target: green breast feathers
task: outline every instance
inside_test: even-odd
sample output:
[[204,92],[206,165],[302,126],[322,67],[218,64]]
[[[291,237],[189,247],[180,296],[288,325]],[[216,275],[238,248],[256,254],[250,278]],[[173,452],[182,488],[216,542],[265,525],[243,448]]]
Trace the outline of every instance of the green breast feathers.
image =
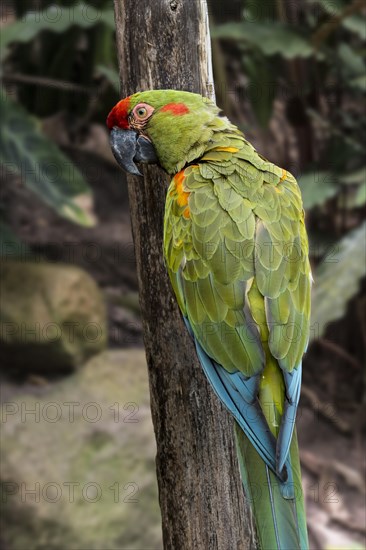
[[290,371],[299,365],[309,338],[311,272],[308,259],[308,246],[300,191],[293,176],[262,158],[240,134],[235,132],[216,135],[199,161],[176,174],[170,185],[167,196],[164,230],[164,254],[171,281],[183,314],[188,317],[195,335],[208,355],[230,372],[240,371],[247,376],[259,373],[268,361],[268,354],[277,359],[281,368]]

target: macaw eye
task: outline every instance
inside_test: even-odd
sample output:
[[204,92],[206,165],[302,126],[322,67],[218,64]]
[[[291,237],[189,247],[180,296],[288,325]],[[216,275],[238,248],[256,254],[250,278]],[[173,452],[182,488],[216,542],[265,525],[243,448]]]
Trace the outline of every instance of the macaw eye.
[[154,108],[147,104],[138,104],[133,110],[133,114],[136,120],[143,121],[145,120],[151,116],[154,110]]

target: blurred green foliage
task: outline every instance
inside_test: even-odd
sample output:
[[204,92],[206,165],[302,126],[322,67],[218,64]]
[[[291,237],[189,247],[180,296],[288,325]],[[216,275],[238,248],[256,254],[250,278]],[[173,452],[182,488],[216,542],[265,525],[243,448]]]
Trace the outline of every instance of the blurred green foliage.
[[41,197],[60,214],[82,225],[92,225],[93,221],[87,212],[82,209],[76,202],[78,197],[89,193],[89,188],[78,169],[62,153],[57,146],[46,138],[41,130],[39,121],[28,113],[23,107],[8,97],[2,96],[0,100],[0,114],[3,126],[0,151],[0,160],[6,168],[21,175],[24,183]]
[[[365,54],[366,21],[363,1],[323,0],[267,0],[263,2],[247,0],[240,5],[234,0],[230,2],[235,14],[235,21],[222,16],[224,9],[218,0],[211,0],[209,4],[213,15],[212,35],[214,42],[220,40],[221,58],[214,60],[214,70],[220,81],[215,83],[220,100],[223,91],[229,97],[233,60],[238,60],[247,82],[245,89],[237,91],[238,97],[248,99],[258,124],[258,131],[267,131],[274,115],[274,106],[276,101],[283,106],[287,123],[296,137],[297,165],[288,168],[296,174],[302,190],[313,257],[315,285],[312,322],[318,325],[318,337],[324,332],[327,323],[342,316],[350,298],[358,292],[360,279],[365,275],[365,227],[362,223],[366,201],[365,131],[366,127],[364,93],[366,87]],[[336,254],[329,263],[329,242]]]
[[[32,2],[18,0],[11,5],[8,12],[4,6],[2,15],[5,23],[0,36],[0,56],[2,64],[2,78],[6,88],[1,91],[0,106],[3,129],[1,136],[1,162],[5,168],[22,176],[23,182],[61,215],[81,225],[93,225],[93,220],[79,197],[90,195],[90,190],[82,174],[54,143],[43,134],[40,119],[63,111],[69,118],[71,131],[76,129],[81,120],[86,126],[92,118],[105,117],[105,106],[98,96],[106,95],[106,103],[116,101],[116,62],[114,40],[114,20],[113,9],[109,0],[90,0],[89,4],[67,0],[56,3],[46,0],[37,3],[37,8],[32,9]],[[14,20],[8,23],[5,17],[14,14]]]
[[[31,2],[18,1],[14,3],[18,19],[3,30],[0,44],[2,55],[8,57],[6,66],[10,66],[12,73],[27,75],[56,81],[54,86],[40,85],[35,88],[34,84],[23,82],[18,91],[19,99],[34,115],[47,116],[65,108],[75,116],[85,114],[93,91],[97,91],[96,82],[98,66],[116,68],[117,64],[115,53],[113,5],[109,0],[91,0],[84,2],[73,0],[63,0],[56,3],[49,0],[38,1],[38,9],[31,10]],[[62,82],[75,84],[70,91],[63,89]],[[78,85],[79,93],[76,92]]]
[[317,323],[316,331],[314,329],[314,335],[318,336],[319,334],[329,321],[339,319],[344,315],[347,303],[354,295],[358,293],[360,279],[365,276],[366,254],[365,241],[366,227],[366,223],[364,223],[344,237],[334,248],[331,255],[328,253],[319,266],[316,273],[316,284],[314,287],[312,299],[312,308],[313,324]]

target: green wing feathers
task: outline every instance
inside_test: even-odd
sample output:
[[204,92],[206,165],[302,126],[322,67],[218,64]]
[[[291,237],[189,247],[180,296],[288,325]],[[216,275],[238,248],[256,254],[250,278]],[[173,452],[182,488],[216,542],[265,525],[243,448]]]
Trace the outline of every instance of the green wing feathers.
[[182,311],[188,317],[196,336],[207,353],[230,372],[239,370],[247,377],[262,371],[265,365],[265,351],[260,339],[260,328],[255,320],[246,296],[254,280],[263,299],[264,322],[269,331],[268,342],[270,352],[282,368],[289,371],[298,366],[309,338],[310,294],[310,269],[308,259],[308,249],[300,191],[293,176],[262,158],[239,133],[217,135],[199,162],[188,167],[173,178],[168,193],[165,221],[165,255],[170,277]]

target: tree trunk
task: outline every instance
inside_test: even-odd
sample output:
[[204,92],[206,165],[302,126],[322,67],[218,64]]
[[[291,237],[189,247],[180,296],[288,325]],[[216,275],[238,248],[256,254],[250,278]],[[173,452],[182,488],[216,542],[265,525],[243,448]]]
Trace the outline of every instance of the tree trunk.
[[[253,548],[251,518],[241,484],[233,439],[232,420],[223,408],[209,386],[198,362],[194,347],[182,321],[163,262],[162,253],[163,221],[167,176],[157,167],[144,167],[144,179],[128,176],[128,188],[138,276],[145,345],[149,372],[152,414],[157,444],[157,474],[165,549],[224,550]],[[205,0],[115,0],[115,12],[122,98],[139,90],[173,88],[213,95],[209,34]]]

